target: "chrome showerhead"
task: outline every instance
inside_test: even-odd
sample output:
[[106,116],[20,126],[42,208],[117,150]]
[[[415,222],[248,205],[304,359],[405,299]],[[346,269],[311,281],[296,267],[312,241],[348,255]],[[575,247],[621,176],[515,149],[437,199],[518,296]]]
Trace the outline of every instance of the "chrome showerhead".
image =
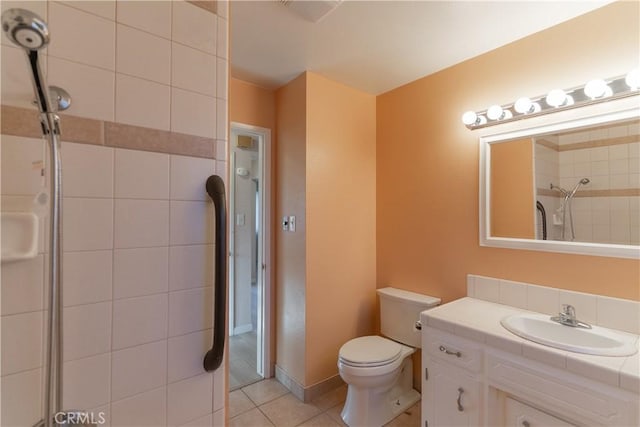
[[46,23],[37,15],[29,10],[14,8],[4,12],[1,17],[3,30],[11,41],[22,48],[32,51],[41,49],[49,43],[49,32]]
[[569,197],[573,197],[577,191],[580,186],[581,185],[585,185],[591,182],[590,181],[588,178],[582,178],[575,186],[571,192]]
[[587,178],[584,178],[580,180],[580,184],[585,185],[589,183],[591,181]]

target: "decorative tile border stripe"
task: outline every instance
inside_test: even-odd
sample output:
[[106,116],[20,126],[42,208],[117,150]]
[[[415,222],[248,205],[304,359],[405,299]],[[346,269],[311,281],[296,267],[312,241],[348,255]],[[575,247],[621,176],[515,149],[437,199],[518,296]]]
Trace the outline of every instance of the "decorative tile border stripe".
[[[629,189],[615,189],[593,190],[583,190],[576,192],[575,197],[627,197],[640,196],[640,188],[631,188]],[[563,197],[559,192],[543,188],[538,188],[536,192],[538,196],[545,196],[561,198]]]
[[559,145],[555,142],[544,139],[535,139],[535,143],[558,152],[592,148],[609,146],[633,143],[640,141],[640,134],[626,136],[588,141],[562,145]]
[[217,14],[217,3],[219,3],[215,0],[187,0],[187,2],[210,12]]
[[[206,158],[216,158],[216,139],[196,136],[118,123],[61,114],[61,129],[63,141],[106,146]],[[41,131],[39,123],[39,113],[34,110],[11,106],[1,105],[1,125],[0,130],[2,134],[36,138],[41,138]]]

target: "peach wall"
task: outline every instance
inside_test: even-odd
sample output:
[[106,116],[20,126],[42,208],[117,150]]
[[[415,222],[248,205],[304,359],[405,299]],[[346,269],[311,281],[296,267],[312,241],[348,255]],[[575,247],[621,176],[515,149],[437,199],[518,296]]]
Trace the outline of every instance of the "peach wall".
[[491,145],[491,236],[535,239],[534,195],[533,193],[534,187],[533,179],[534,175],[533,150],[531,139],[524,139]]
[[351,338],[373,333],[374,323],[376,276],[376,216],[375,212],[376,154],[376,102],[373,96],[334,82],[313,73],[307,73],[307,147],[306,155],[307,229],[306,252],[307,256],[306,335],[311,338],[306,341],[306,372],[305,385],[311,385],[337,374],[337,360],[339,347]]
[[465,110],[479,110],[491,105],[511,102],[521,96],[536,96],[556,87],[572,87],[597,76],[609,77],[625,73],[639,64],[640,27],[638,19],[640,6],[639,2],[618,2],[386,93],[377,98],[377,280],[379,288],[389,284],[441,297],[445,302],[465,295],[465,275],[472,273],[636,300],[640,299],[640,262],[633,260],[481,247],[478,243],[478,136],[461,124],[460,117]]
[[277,165],[275,186],[276,190],[276,218],[280,218],[284,215],[295,215],[297,219],[297,232],[283,232],[280,226],[275,228],[276,251],[275,255],[276,269],[276,333],[277,337],[276,354],[276,364],[300,384],[304,384],[305,374],[305,317],[306,271],[305,217],[306,211],[306,170],[306,75],[303,74],[276,92],[278,143],[276,149]]
[[[275,91],[263,88],[248,82],[231,77],[229,84],[229,105],[230,121],[243,123],[270,129],[274,131],[276,122],[275,113]],[[274,139],[272,134],[272,140]]]

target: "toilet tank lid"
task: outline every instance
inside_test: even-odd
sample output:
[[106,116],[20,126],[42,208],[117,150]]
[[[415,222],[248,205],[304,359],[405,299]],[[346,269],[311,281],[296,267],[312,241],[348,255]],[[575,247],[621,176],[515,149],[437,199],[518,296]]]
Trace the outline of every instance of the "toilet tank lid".
[[434,297],[409,291],[391,287],[386,287],[384,288],[377,289],[377,293],[382,297],[388,297],[388,298],[423,305],[426,307],[433,307],[439,305],[442,299]]

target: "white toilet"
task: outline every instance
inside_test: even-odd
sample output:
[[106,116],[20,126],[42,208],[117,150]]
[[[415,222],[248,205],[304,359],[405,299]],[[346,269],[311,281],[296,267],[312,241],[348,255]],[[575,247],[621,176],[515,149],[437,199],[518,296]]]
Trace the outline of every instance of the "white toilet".
[[347,397],[341,416],[345,423],[352,427],[377,427],[382,426],[420,400],[420,395],[413,387],[413,370],[411,354],[421,347],[421,335],[416,325],[422,311],[432,308],[440,303],[440,299],[395,288],[388,287],[377,290],[380,300],[381,333],[388,339],[381,336],[366,336],[353,339],[344,344],[339,351],[338,369],[341,377],[348,385]]

